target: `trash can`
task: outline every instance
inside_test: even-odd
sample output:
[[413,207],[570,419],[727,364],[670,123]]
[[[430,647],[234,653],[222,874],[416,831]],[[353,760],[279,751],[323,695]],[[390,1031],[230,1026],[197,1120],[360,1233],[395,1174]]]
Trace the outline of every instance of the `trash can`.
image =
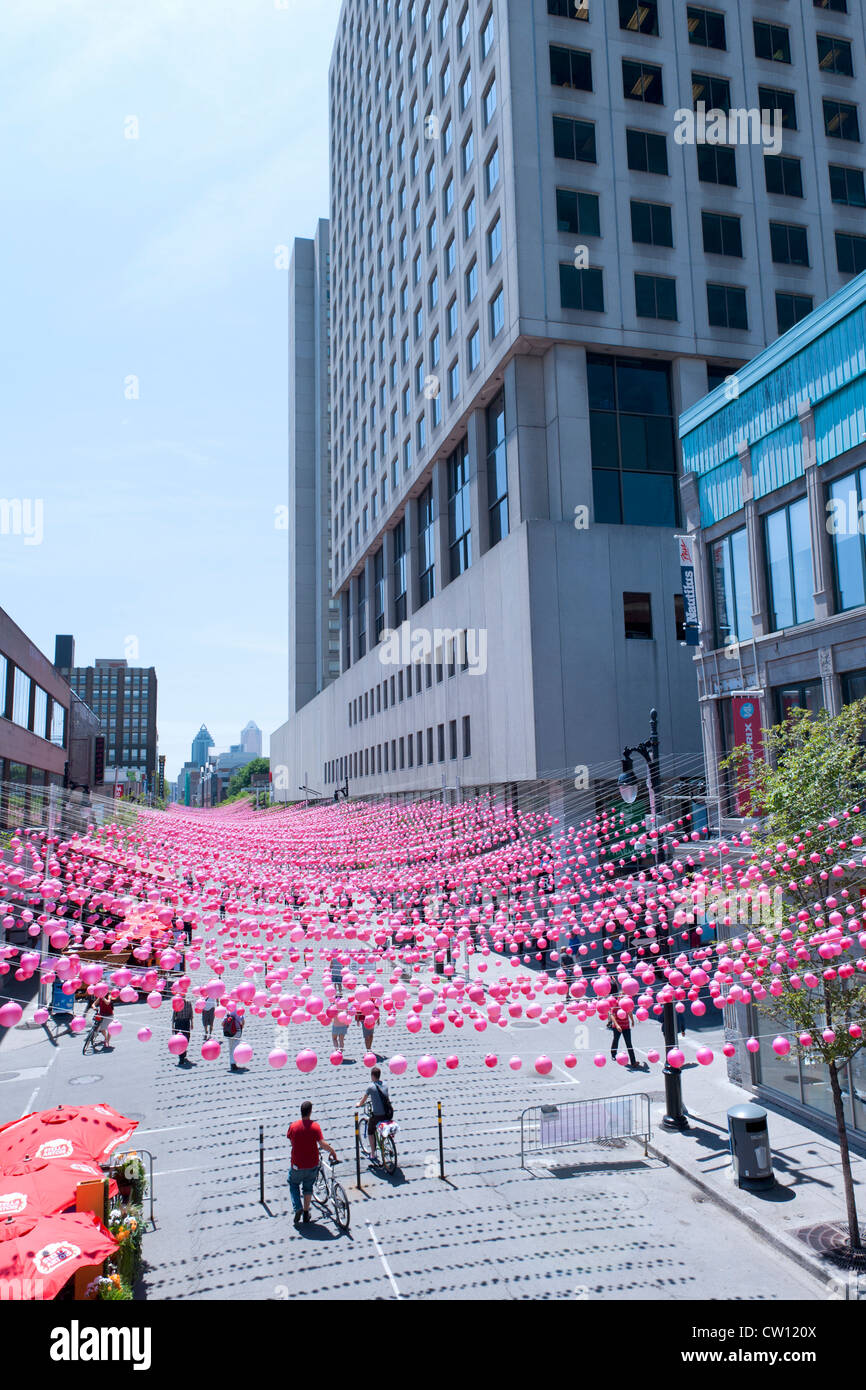
[[731,1108],[727,1113],[733,1173],[738,1186],[742,1188],[745,1184],[769,1186],[775,1182],[772,1166],[766,1110],[752,1103],[745,1103]]

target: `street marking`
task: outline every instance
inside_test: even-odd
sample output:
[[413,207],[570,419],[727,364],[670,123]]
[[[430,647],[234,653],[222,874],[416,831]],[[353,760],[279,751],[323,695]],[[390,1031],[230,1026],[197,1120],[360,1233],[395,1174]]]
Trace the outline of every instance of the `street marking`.
[[403,1299],[388,1263],[376,1237],[373,1226],[367,1223],[368,1229],[375,1248],[397,1299]]
[[31,1112],[33,1104],[34,1103],[39,1091],[38,1085],[33,1091],[19,1118],[22,1118]]
[[44,1066],[25,1068],[11,1074],[0,1076],[0,1084],[5,1084],[44,1076],[48,1071],[50,1063]]
[[[175,1131],[190,1127],[200,1127],[200,1120],[166,1127],[146,1129],[139,1129],[136,1131],[137,1135],[152,1134],[162,1133]],[[233,1117],[235,1123],[257,1120],[259,1116],[247,1116],[245,1117]]]
[[202,1165],[195,1165],[191,1167],[180,1168],[173,1170],[161,1170],[154,1172],[153,1176],[165,1176],[179,1173],[183,1173],[193,1171],[200,1171]]

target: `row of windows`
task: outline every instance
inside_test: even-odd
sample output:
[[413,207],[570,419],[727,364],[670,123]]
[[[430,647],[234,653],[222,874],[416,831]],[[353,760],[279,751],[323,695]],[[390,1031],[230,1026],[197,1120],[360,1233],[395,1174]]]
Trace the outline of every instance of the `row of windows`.
[[[600,313],[605,312],[602,269],[598,268],[577,269],[571,264],[560,264],[561,305],[563,309]],[[636,317],[674,321],[678,319],[676,278],[634,272]],[[706,283],[708,326],[748,332],[747,292],[745,287],[711,282]],[[782,334],[813,311],[812,295],[787,291],[775,291],[775,303],[778,333]],[[842,237],[837,233],[837,249],[840,270],[866,269],[866,237]],[[845,254],[839,253],[840,241]]]
[[[804,497],[764,516],[760,539],[763,545],[771,631],[778,631],[814,620],[812,554],[808,500]],[[839,525],[828,525],[833,537],[835,596],[836,611],[842,612],[866,605],[866,542],[862,530],[866,501],[866,469],[861,469],[830,484],[827,490],[828,516],[839,518]],[[747,530],[742,527],[713,544],[711,557],[716,646],[720,647],[735,639],[742,641],[751,638],[753,603],[749,570]]]
[[348,778],[356,779],[431,765],[435,762],[444,763],[448,760],[467,759],[471,757],[471,716],[465,715],[459,725],[456,719],[427,728],[411,734],[373,745],[325,762],[322,774],[326,785],[343,784]]
[[67,710],[60,702],[54,699],[30,676],[4,654],[0,652],[0,715],[13,723],[62,748],[66,748],[67,728]]
[[[434,674],[437,683],[443,683],[446,671],[449,678],[470,668],[469,637],[465,631],[444,639],[442,649],[434,653],[430,660],[416,662],[400,670],[349,702],[347,707],[349,728],[413,697],[413,688],[416,696],[433,686]],[[378,630],[376,640],[380,638],[382,629]]]
[[[694,5],[686,5],[686,24],[690,43],[725,50],[726,46],[725,14]],[[655,36],[660,36],[658,0],[618,0],[619,20],[620,28],[629,32]],[[590,17],[590,0],[547,0],[547,12],[553,16],[588,21]],[[778,45],[785,42],[774,34],[767,35],[762,32],[785,27],[754,20],[756,56],[765,57],[768,47],[772,54]],[[847,14],[847,0],[812,0],[814,8],[843,14]]]

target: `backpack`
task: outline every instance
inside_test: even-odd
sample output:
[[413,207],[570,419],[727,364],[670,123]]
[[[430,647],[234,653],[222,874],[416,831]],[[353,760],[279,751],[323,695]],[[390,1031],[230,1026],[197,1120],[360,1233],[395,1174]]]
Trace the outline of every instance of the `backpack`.
[[384,1109],[384,1114],[385,1122],[389,1123],[393,1121],[394,1113],[393,1107],[389,1097],[381,1088],[377,1083],[376,1089]]
[[238,1031],[238,1021],[234,1015],[228,1014],[224,1020],[223,1025],[223,1035],[226,1037],[234,1037]]

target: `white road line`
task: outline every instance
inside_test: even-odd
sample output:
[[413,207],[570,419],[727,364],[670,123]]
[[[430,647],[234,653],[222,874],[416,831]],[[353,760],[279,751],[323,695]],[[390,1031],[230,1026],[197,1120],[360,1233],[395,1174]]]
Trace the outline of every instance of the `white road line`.
[[179,1173],[183,1173],[193,1171],[200,1171],[203,1165],[195,1165],[190,1167],[181,1168],[173,1170],[161,1170],[154,1172],[153,1176],[165,1176]]
[[39,1091],[38,1085],[33,1091],[19,1118],[22,1118],[28,1114],[31,1113],[33,1104],[34,1103]]
[[[158,1128],[140,1129],[136,1131],[136,1136],[155,1134],[175,1131],[190,1127],[200,1127],[201,1121],[194,1121],[176,1125]],[[259,1116],[248,1116],[244,1117],[232,1117],[234,1123],[253,1121],[258,1120]]]
[[376,1237],[373,1226],[367,1222],[368,1229],[375,1248],[395,1295],[398,1300],[403,1299],[388,1263]]

